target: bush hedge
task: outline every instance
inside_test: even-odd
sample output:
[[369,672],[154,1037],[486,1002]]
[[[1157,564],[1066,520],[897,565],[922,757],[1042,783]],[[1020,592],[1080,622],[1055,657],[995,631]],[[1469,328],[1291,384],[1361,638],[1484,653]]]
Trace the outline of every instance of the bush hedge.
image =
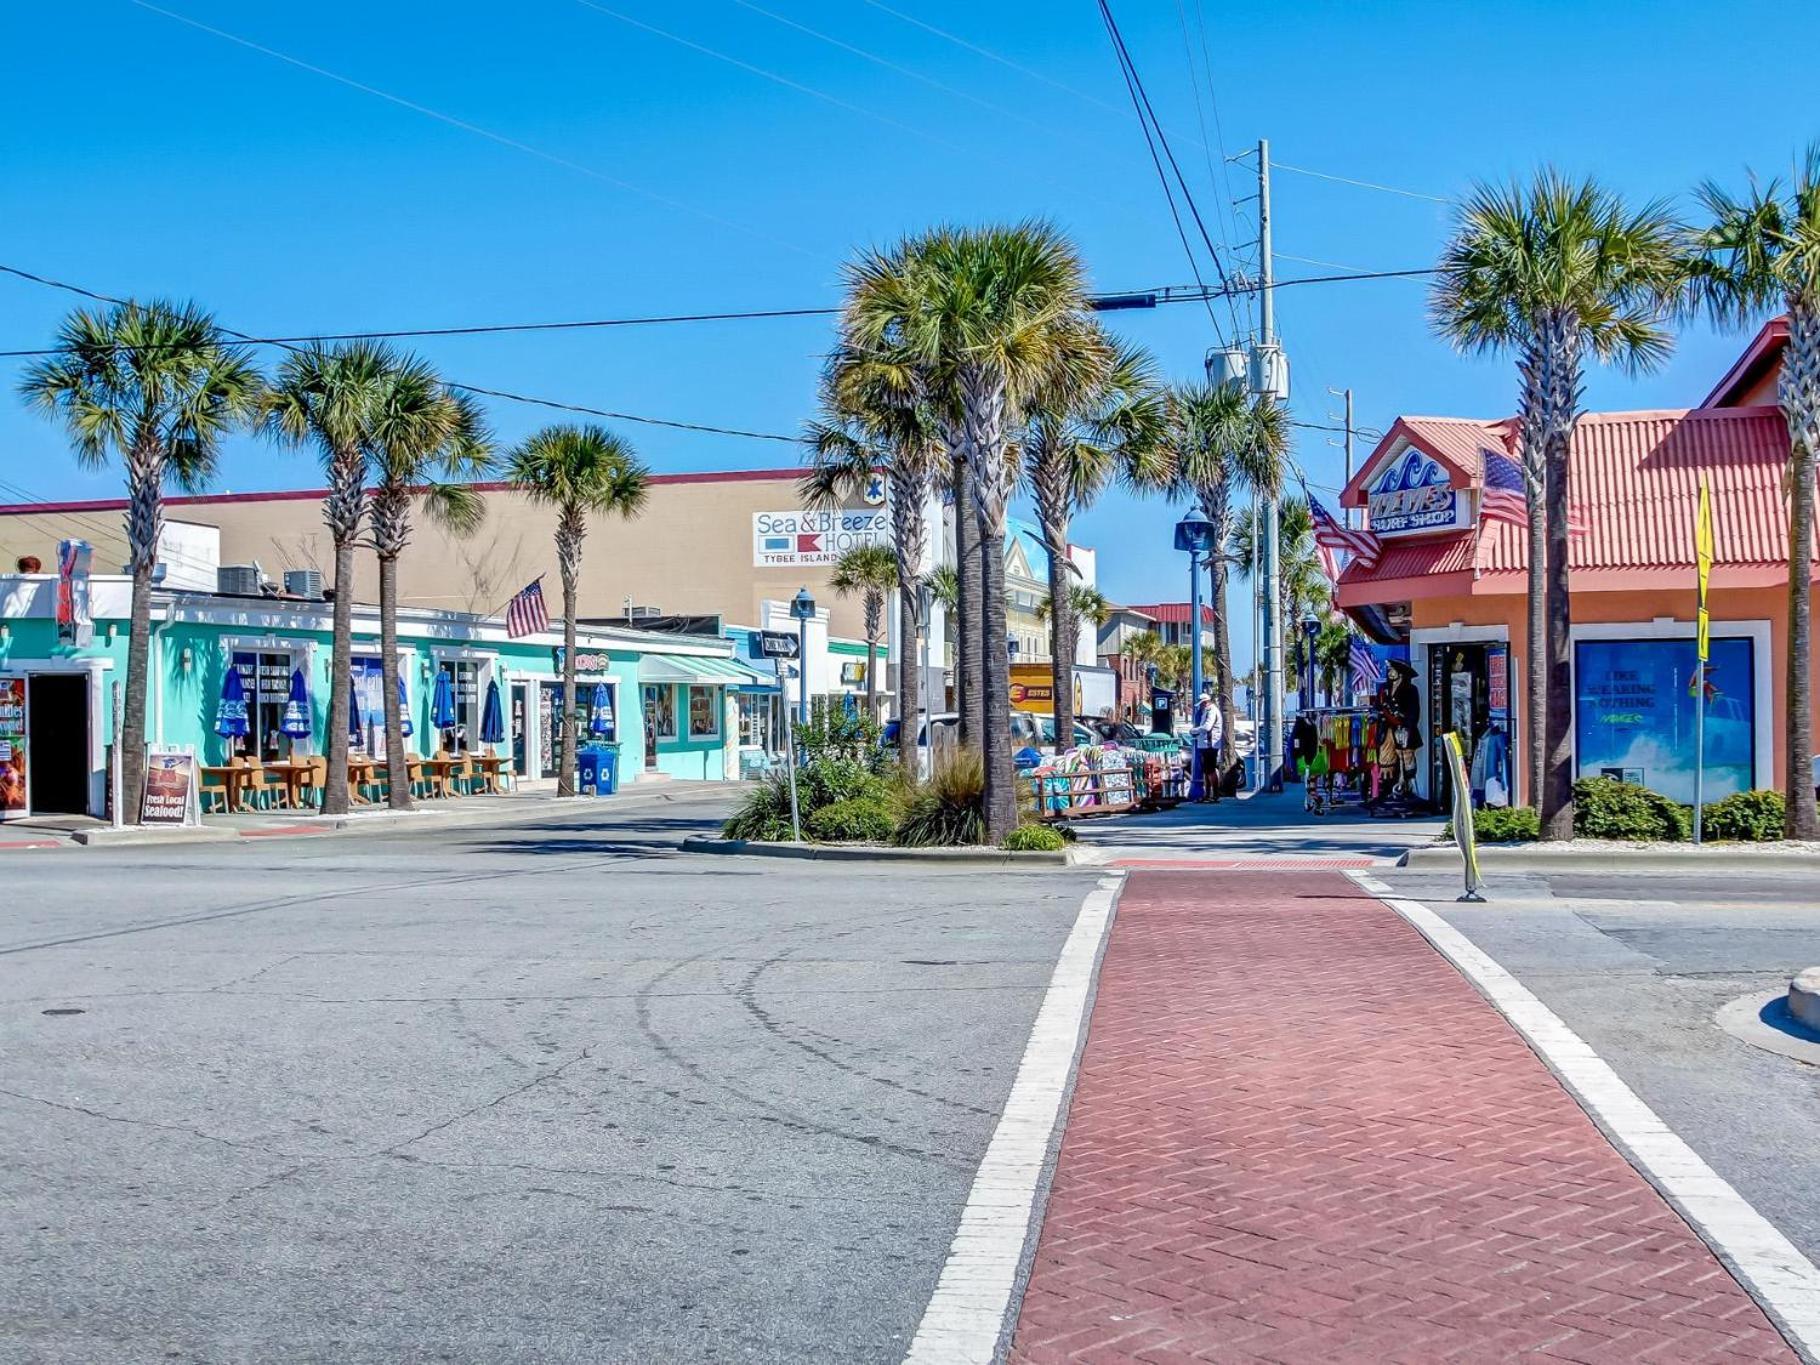
[[1004,840],[1002,847],[1009,851],[1019,852],[1042,851],[1061,851],[1065,849],[1068,841],[1059,831],[1040,824],[1026,824],[1014,829]]
[[831,803],[815,811],[806,822],[806,831],[813,839],[823,842],[849,842],[888,843],[895,832],[895,814],[888,802],[878,796],[861,796]]
[[1775,790],[1753,790],[1735,793],[1705,807],[1703,819],[1703,837],[1712,840],[1769,841],[1782,839],[1786,812],[1784,796]]
[[1692,839],[1691,809],[1645,787],[1602,777],[1582,779],[1574,784],[1574,834],[1579,838],[1631,841],[1671,841]]
[[983,806],[985,780],[983,760],[975,750],[957,749],[938,756],[930,779],[905,797],[903,815],[894,834],[894,842],[904,847],[925,847],[979,844],[985,837]]
[[1529,807],[1512,807],[1508,808],[1485,808],[1474,811],[1473,822],[1476,839],[1482,843],[1502,843],[1534,841],[1539,838],[1540,831],[1538,811]]
[[774,841],[790,841],[793,837],[790,809],[790,796],[786,778],[773,775],[748,795],[737,810],[723,823],[722,836],[728,839]]

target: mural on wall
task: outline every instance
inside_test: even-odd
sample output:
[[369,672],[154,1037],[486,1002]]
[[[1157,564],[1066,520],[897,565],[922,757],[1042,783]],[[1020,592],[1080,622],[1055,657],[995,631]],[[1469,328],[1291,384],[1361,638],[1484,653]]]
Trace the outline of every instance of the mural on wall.
[[[1691,638],[1580,641],[1575,649],[1577,763],[1579,777],[1608,776],[1644,785],[1684,804],[1693,801],[1695,774],[1695,642]],[[1710,801],[1754,786],[1754,679],[1751,641],[1739,638],[1714,638],[1707,672],[1705,731],[1705,798]]]

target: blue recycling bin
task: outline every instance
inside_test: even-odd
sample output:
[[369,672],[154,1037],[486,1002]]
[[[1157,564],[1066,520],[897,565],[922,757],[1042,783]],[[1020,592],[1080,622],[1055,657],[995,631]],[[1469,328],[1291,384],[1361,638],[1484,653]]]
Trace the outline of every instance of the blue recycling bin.
[[612,795],[617,791],[617,746],[602,744],[590,744],[582,747],[578,754],[578,793],[585,796]]

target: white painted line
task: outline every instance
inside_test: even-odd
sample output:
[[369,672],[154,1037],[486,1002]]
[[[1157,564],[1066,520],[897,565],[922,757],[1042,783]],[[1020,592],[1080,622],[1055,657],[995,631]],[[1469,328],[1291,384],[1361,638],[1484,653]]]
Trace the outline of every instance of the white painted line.
[[977,1172],[940,1278],[907,1353],[906,1365],[989,1365],[995,1358],[1028,1238],[1037,1232],[1032,1225],[1037,1189],[1071,1076],[1096,965],[1123,877],[1103,877],[1085,900],[1061,952],[999,1122]]
[[1524,1036],[1581,1104],[1745,1285],[1805,1360],[1820,1361],[1820,1270],[1659,1118],[1577,1034],[1504,968],[1428,907],[1393,895],[1392,889],[1373,875],[1354,873],[1352,879],[1404,918],[1475,985]]

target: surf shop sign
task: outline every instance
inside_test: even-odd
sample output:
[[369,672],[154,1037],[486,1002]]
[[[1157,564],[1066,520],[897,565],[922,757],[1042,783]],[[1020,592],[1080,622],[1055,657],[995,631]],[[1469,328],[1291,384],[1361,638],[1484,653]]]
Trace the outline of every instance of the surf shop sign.
[[1453,486],[1449,474],[1443,467],[1414,447],[1408,447],[1387,463],[1366,489],[1370,530],[1381,537],[1462,529],[1470,524],[1465,494]]

